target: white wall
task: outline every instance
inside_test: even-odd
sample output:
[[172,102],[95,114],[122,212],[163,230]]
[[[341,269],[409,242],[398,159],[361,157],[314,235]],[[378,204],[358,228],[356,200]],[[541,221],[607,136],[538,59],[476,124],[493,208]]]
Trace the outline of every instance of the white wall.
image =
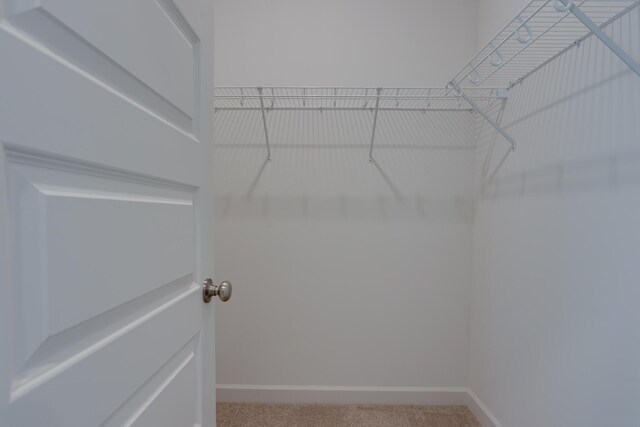
[[[471,213],[474,117],[469,113],[380,113],[375,154],[377,165],[367,162],[372,119],[371,112],[272,112],[268,115],[273,160],[265,165],[264,135],[259,113],[217,112],[216,116],[218,149],[213,171],[217,187],[216,277],[234,282],[234,296],[229,303],[216,306],[217,376],[219,384],[277,386],[422,387],[465,387],[468,381],[468,302],[471,262]],[[355,85],[442,85],[475,49],[475,1],[288,1],[218,0],[216,4],[216,84]]]
[[[505,156],[509,147],[484,126],[480,140],[476,165],[479,185],[474,227],[470,370],[470,387],[505,427],[561,426],[565,427],[640,426],[640,229],[640,80],[593,37],[553,62],[512,90],[501,121],[518,142],[518,150]],[[640,61],[640,16],[637,11],[622,19],[609,31]],[[510,1],[500,2],[507,8]]]
[[[379,166],[368,163],[369,112],[362,115],[360,126],[334,113],[305,113],[296,118],[272,116],[272,161],[264,165],[265,152],[259,119],[243,123],[236,111],[218,119],[220,134],[233,125],[235,137],[222,136],[214,171],[221,192],[217,201],[217,274],[235,283],[233,300],[217,307],[217,381],[229,384],[395,387],[438,387],[463,386],[467,384],[468,306],[471,255],[471,175],[473,167],[472,116],[468,112],[428,117],[416,112],[408,123],[395,123],[392,117],[379,117],[379,136],[375,155]],[[422,135],[456,124],[462,129],[450,136],[443,135],[437,140],[399,139],[395,134],[427,127]],[[322,136],[322,130],[333,126],[353,138],[350,143],[337,136]],[[305,134],[296,142],[289,142],[285,129]],[[244,129],[251,137],[238,136],[237,129]]]
[[[519,143],[514,153],[482,121],[478,152],[471,148],[473,122],[468,116],[432,115],[381,116],[377,166],[366,163],[371,116],[367,113],[270,113],[274,160],[266,165],[260,116],[218,112],[218,153],[213,170],[217,185],[217,279],[229,278],[236,285],[231,303],[217,305],[217,379],[223,384],[400,387],[470,386],[505,427],[640,425],[640,317],[639,302],[640,180],[639,120],[640,80],[625,69],[598,41],[589,39],[512,90],[501,120]],[[217,85],[440,85],[524,4],[505,0],[479,0],[478,40],[455,33],[462,28],[475,32],[475,26],[439,25],[394,25],[393,37],[410,34],[410,41],[393,45],[435,51],[433,39],[452,41],[445,55],[406,55],[406,61],[385,61],[395,50],[369,51],[384,25],[337,26],[339,32],[352,34],[324,51],[319,24],[308,18],[304,30],[291,31],[290,14],[322,16],[323,11],[301,13],[313,3],[274,1],[273,10],[247,1],[216,1]],[[455,8],[472,3],[434,1],[398,9],[413,17],[421,6],[439,23]],[[634,34],[623,37],[626,48],[639,60],[638,13],[615,27],[616,38],[634,24]],[[333,2],[325,8],[338,17],[348,16],[354,2]],[[474,158],[478,188],[474,220],[470,217]],[[367,5],[389,6],[380,0]],[[414,41],[431,40],[416,48]],[[349,66],[336,67],[346,57]]]
[[[477,36],[477,49],[484,47],[489,41],[529,3],[529,0],[477,0],[478,13],[476,18]],[[469,59],[467,57],[465,64]]]
[[215,30],[216,68],[217,86],[263,85],[268,86],[328,86],[443,87],[451,77],[467,60],[475,48],[477,0],[320,0],[216,0]]

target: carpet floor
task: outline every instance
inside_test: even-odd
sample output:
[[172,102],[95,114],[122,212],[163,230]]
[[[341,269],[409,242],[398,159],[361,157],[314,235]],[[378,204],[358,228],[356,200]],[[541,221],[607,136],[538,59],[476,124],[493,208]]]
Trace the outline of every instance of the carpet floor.
[[334,405],[235,403],[217,403],[217,427],[224,427],[408,427],[480,427],[480,425],[466,406],[426,406],[404,405]]

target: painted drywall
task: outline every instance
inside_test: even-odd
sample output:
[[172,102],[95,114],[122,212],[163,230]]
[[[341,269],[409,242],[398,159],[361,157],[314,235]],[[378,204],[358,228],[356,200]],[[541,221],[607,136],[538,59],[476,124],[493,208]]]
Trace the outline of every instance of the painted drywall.
[[503,29],[505,25],[513,19],[529,2],[528,0],[477,0],[477,4],[478,11],[476,24],[477,32],[477,49],[484,47],[497,33]]
[[[514,152],[485,125],[481,131],[476,163],[478,194],[474,224],[470,362],[470,387],[504,426],[543,427],[640,426],[640,267],[640,122],[640,78],[631,72],[596,39],[591,38],[540,70],[511,91],[504,110],[492,112],[515,138],[519,148]],[[640,60],[640,15],[637,9],[607,30],[636,60]],[[493,3],[509,7],[507,0]]]
[[[272,161],[267,163],[260,112],[219,111],[216,116],[218,150],[212,174],[218,190],[216,202],[216,278],[232,280],[235,292],[230,302],[216,305],[217,380],[219,384],[272,386],[349,387],[465,387],[468,381],[468,303],[471,263],[471,207],[475,119],[470,113],[380,113],[375,152],[376,163],[369,164],[368,152],[373,116],[371,112],[270,112],[267,117],[272,147]],[[290,1],[216,0],[216,85],[251,85],[443,85],[447,78],[475,50],[475,1]]]
[[475,50],[477,0],[322,0],[216,0],[215,26],[216,72],[217,84],[225,86],[328,86],[443,87]]
[[[470,113],[380,114],[374,165],[368,162],[368,144],[371,121],[370,112],[269,113],[273,161],[267,162],[260,119],[243,112],[218,112],[219,145],[214,170],[220,192],[217,200],[216,271],[220,278],[234,281],[234,297],[228,304],[216,306],[217,374],[219,384],[394,387],[440,387],[463,386],[467,383],[468,304],[471,258],[471,210],[474,118]],[[450,126],[459,128],[455,133],[442,132]]]

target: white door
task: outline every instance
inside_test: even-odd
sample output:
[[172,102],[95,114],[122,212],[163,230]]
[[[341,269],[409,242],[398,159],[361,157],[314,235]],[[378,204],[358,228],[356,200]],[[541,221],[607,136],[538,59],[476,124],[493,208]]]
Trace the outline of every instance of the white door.
[[212,64],[212,0],[0,0],[0,425],[4,427],[176,426],[215,426],[213,327],[213,304],[204,305],[200,283],[213,274],[212,189]]

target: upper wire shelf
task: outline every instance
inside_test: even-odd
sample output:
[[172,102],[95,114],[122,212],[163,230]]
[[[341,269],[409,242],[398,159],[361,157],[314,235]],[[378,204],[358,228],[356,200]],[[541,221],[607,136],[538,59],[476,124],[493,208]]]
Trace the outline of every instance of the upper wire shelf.
[[369,159],[372,163],[378,111],[466,111],[475,110],[511,144],[512,149],[516,148],[515,140],[484,110],[496,99],[505,99],[509,89],[573,46],[592,35],[598,38],[635,73],[640,77],[640,64],[608,35],[602,29],[640,5],[640,0],[533,0],[465,65],[444,88],[298,87],[220,87],[215,90],[214,111],[227,110],[255,110],[261,112],[264,129],[268,161],[271,157],[266,112],[281,110],[348,110],[373,112]]
[[[214,111],[235,110],[262,110],[262,104],[265,111],[307,110],[316,111],[373,111],[377,109],[381,111],[467,111],[473,109],[464,98],[441,88],[393,88],[347,87],[215,87]],[[468,96],[476,102],[490,104],[501,96],[498,89],[485,87],[469,91]]]
[[451,85],[466,88],[477,88],[496,87],[509,88],[518,83],[562,52],[591,35],[592,31],[571,12],[570,5],[575,5],[599,27],[603,27],[639,6],[640,0],[576,0],[572,1],[550,0],[533,0],[466,64],[451,81]]

